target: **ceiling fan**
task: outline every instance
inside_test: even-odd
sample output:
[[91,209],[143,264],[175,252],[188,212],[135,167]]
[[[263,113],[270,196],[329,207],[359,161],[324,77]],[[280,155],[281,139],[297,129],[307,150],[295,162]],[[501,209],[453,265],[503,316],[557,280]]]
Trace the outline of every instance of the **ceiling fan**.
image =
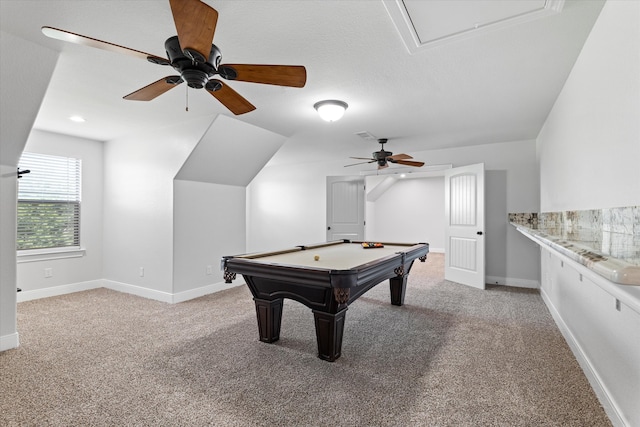
[[411,161],[412,157],[404,153],[395,155],[391,152],[384,150],[384,145],[389,139],[383,138],[377,140],[381,145],[381,150],[372,153],[372,158],[349,157],[353,159],[367,160],[368,161],[346,165],[345,167],[368,163],[372,163],[377,162],[378,166],[378,169],[383,169],[388,167],[388,163],[392,163],[416,167],[420,167],[424,165],[424,162],[416,161]]
[[205,89],[235,115],[243,114],[254,110],[255,106],[223,82],[213,76],[218,75],[224,79],[292,87],[304,87],[306,80],[306,70],[304,66],[242,64],[221,64],[221,51],[212,43],[218,16],[216,10],[199,0],[169,0],[178,36],[171,37],[165,41],[165,49],[168,59],[133,49],[56,28],[45,26],[41,28],[45,36],[64,41],[134,56],[158,65],[169,65],[180,74],[167,76],[125,96],[126,100],[149,101],[184,82],[190,87],[196,89]]

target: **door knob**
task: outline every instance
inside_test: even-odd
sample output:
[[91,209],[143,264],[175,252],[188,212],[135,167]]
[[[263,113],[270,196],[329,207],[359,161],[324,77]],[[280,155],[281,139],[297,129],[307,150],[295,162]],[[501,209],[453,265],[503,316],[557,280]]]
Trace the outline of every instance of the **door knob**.
[[327,230],[331,230],[331,227],[329,226],[328,225]]
[[483,232],[482,231],[478,231],[477,234],[478,235],[483,235]]

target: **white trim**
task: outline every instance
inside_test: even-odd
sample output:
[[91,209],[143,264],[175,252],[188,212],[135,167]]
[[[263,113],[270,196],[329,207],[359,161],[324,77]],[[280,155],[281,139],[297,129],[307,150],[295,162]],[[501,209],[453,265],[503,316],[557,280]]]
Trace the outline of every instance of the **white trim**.
[[245,285],[242,280],[229,284],[222,282],[216,283],[193,289],[173,294],[129,284],[110,280],[95,280],[91,281],[81,282],[40,289],[17,292],[17,303],[44,298],[63,295],[102,287],[113,290],[163,302],[172,303],[179,303],[234,287]]
[[541,290],[541,296],[548,308],[555,322],[577,360],[606,413],[613,425],[622,427],[631,425],[626,420],[613,399],[609,391],[599,376],[597,371],[573,334],[568,326],[564,321],[562,317],[543,288]]
[[486,284],[500,285],[523,288],[538,289],[540,288],[540,283],[538,280],[534,280],[515,278],[508,277],[490,276],[486,276],[485,279]]
[[451,34],[432,40],[421,41],[412,22],[412,19],[408,12],[403,0],[382,0],[385,8],[390,18],[397,30],[409,54],[414,54],[436,46],[471,38],[493,31],[528,22],[537,19],[554,15],[561,12],[563,8],[565,0],[546,0],[543,8],[510,17],[494,22],[483,24],[479,24],[472,28],[456,33]]
[[238,281],[234,283],[227,283],[221,282],[204,286],[186,291],[181,292],[173,294],[172,303],[179,303],[211,294],[235,287],[244,285],[245,283],[242,281]]
[[33,262],[60,259],[83,257],[86,253],[86,249],[79,247],[74,247],[70,248],[56,248],[44,249],[22,250],[16,252],[17,263]]
[[163,302],[169,303],[173,303],[173,294],[166,292],[156,290],[120,282],[109,280],[103,280],[103,287],[113,290],[138,296]]
[[429,251],[429,253],[443,253],[444,255],[445,249],[443,248],[431,248],[430,246]]
[[235,283],[227,284],[223,282],[208,285],[174,294],[155,290],[125,283],[108,280],[104,280],[102,285],[106,288],[117,291],[132,294],[146,298],[168,303],[178,303],[186,301],[234,287],[244,285],[244,282],[240,281]]
[[0,353],[7,350],[14,349],[19,347],[19,334],[16,332],[8,335],[0,336]]
[[95,280],[91,281],[81,282],[39,289],[22,291],[17,293],[17,303],[33,300],[61,295],[103,287],[103,284],[101,280]]

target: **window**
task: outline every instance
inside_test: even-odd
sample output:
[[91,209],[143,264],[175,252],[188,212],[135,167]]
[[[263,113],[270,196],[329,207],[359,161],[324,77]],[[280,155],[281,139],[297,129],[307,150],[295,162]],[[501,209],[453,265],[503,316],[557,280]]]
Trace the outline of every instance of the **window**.
[[24,152],[18,166],[20,170],[29,169],[30,173],[23,175],[18,181],[17,250],[64,248],[78,248],[80,244],[80,201],[81,163],[79,159]]

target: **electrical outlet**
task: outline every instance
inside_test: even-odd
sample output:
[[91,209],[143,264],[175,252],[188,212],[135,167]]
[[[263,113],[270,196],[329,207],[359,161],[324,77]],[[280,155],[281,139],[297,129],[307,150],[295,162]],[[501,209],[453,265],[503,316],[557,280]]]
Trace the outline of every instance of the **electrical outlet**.
[[139,267],[139,275],[140,277],[144,277],[144,267]]
[[212,267],[211,265],[207,265],[206,269],[206,273],[207,275],[211,275],[212,273]]
[[44,271],[44,276],[45,278],[49,278],[53,277],[53,272],[52,268],[45,268]]

